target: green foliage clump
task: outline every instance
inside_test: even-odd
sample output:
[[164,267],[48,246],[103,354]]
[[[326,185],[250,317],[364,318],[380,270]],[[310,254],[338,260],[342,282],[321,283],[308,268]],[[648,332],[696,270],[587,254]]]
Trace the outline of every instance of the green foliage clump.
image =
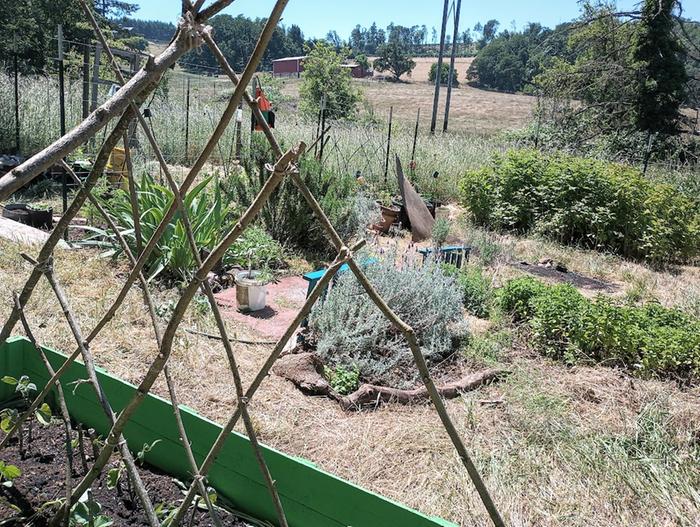
[[461,195],[475,222],[493,229],[521,233],[533,232],[563,243],[594,249],[611,251],[626,257],[642,259],[656,264],[691,260],[700,254],[700,201],[677,191],[673,186],[648,180],[637,170],[631,167],[561,154],[546,154],[533,150],[511,150],[504,154],[494,155],[491,165],[466,173],[461,182]]
[[335,368],[324,367],[324,373],[334,391],[341,395],[348,395],[356,390],[359,385],[359,369],[354,365],[348,367],[338,366]]
[[[235,219],[232,208],[224,203],[218,184],[214,185],[213,193],[207,192],[207,188],[214,178],[208,177],[191,189],[183,200],[198,248],[210,251],[216,247],[233,226]],[[186,234],[182,216],[178,211],[167,226],[155,248],[149,256],[145,267],[148,277],[152,279],[162,273],[169,278],[188,280],[195,269],[196,265]],[[158,184],[149,173],[144,173],[140,181],[135,185],[140,217],[142,242],[144,246],[151,237],[173,202],[174,195],[171,189]],[[248,228],[229,249],[223,259],[224,263],[247,265],[249,248],[255,247],[252,264],[256,267],[268,264],[274,265],[282,260],[283,254],[282,247],[259,228]],[[103,199],[103,205],[127,242],[132,253],[137,254],[138,247],[129,193],[119,188],[111,199]],[[118,256],[122,251],[114,234],[109,230],[93,228],[96,235],[82,243],[107,248],[106,255]]]
[[[441,85],[447,85],[449,80],[449,63],[443,63],[441,69],[440,77],[440,81]],[[437,67],[437,63],[432,63],[429,72],[429,82],[434,83],[436,79]],[[452,70],[452,85],[455,86],[459,85],[457,78],[457,72],[454,67]]]
[[532,91],[532,84],[534,77],[542,71],[550,55],[564,53],[566,25],[560,26],[553,31],[536,23],[531,23],[521,32],[504,31],[481,49],[469,68],[467,76],[470,81],[481,87],[507,92]]
[[[346,369],[356,367],[359,371],[359,378],[366,382],[402,388],[414,385],[420,378],[410,350],[404,338],[374,304],[351,272],[342,274],[323,302],[316,305],[309,318],[309,324],[319,357],[331,368],[341,366]],[[461,295],[453,277],[448,277],[438,265],[428,264],[421,267],[405,266],[401,269],[396,268],[392,256],[367,266],[366,273],[372,284],[387,302],[390,308],[415,330],[423,354],[429,365],[438,364],[453,352],[460,334],[462,317]]]
[[533,334],[534,340],[545,355],[573,364],[584,362],[602,362],[606,364],[624,366],[644,375],[656,374],[684,379],[697,379],[700,375],[700,320],[675,309],[666,308],[653,301],[640,307],[620,305],[603,296],[590,301],[569,284],[548,286],[531,278],[520,278],[510,281],[498,294],[500,308],[517,320],[526,321]]
[[325,97],[325,109],[327,118],[334,119],[353,118],[357,111],[357,106],[361,99],[361,95],[359,91],[352,83],[349,69],[342,66],[347,53],[338,53],[333,47],[320,40],[304,61],[304,71],[302,75],[302,83],[300,87],[300,110],[309,116],[314,116],[318,115],[323,98]]
[[[364,232],[365,228],[378,219],[378,208],[372,198],[358,189],[358,183],[353,175],[333,171],[324,167],[310,155],[302,156],[299,165],[300,176],[319,203],[342,238],[348,240]],[[330,246],[321,226],[314,216],[309,206],[291,179],[286,178],[272,194],[260,213],[260,219],[265,229],[275,239],[286,244],[325,255]],[[233,200],[242,203],[251,203],[270,174],[262,167],[273,160],[273,156],[264,137],[254,136],[251,150],[244,159],[245,170],[235,173],[222,182],[224,192]]]
[[443,269],[446,275],[456,278],[457,286],[462,296],[462,302],[467,311],[473,315],[482,318],[488,318],[493,299],[493,290],[491,281],[485,277],[481,268],[473,265],[468,265],[459,269],[451,265],[444,265]]
[[379,46],[378,51],[379,57],[374,60],[373,65],[374,69],[381,71],[389,71],[393,76],[395,81],[399,81],[400,77],[405,74],[410,75],[416,64],[410,57],[410,50],[406,44],[399,39],[390,39],[389,42]]

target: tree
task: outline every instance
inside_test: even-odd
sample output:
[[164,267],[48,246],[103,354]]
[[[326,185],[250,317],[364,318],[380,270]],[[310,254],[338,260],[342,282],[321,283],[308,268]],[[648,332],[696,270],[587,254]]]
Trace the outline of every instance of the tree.
[[[447,85],[449,78],[449,63],[443,63],[441,69],[440,81],[442,85]],[[437,63],[432,63],[429,73],[429,80],[432,84],[435,82],[437,69]],[[452,83],[453,86],[457,86],[459,84],[457,80],[457,72],[455,68],[453,68]]]
[[483,35],[479,41],[479,47],[482,48],[491,42],[495,38],[498,28],[500,24],[497,20],[491,19],[484,25],[481,31]]
[[530,89],[534,77],[541,72],[549,55],[560,55],[565,47],[563,40],[554,36],[554,32],[537,24],[529,24],[522,33],[504,31],[482,49],[472,63],[467,73],[468,79],[478,86],[486,88],[509,92],[526,91]]
[[343,41],[335,30],[332,30],[327,33],[325,40],[334,47],[338,50],[343,46]]
[[373,63],[374,68],[379,71],[388,71],[392,73],[395,81],[399,81],[401,76],[405,74],[410,74],[416,64],[410,57],[407,47],[399,39],[395,39],[381,46],[378,50],[379,57]]
[[632,51],[639,87],[635,103],[636,108],[635,123],[639,130],[651,133],[672,134],[679,133],[680,107],[686,97],[686,86],[689,79],[681,56],[682,48],[673,32],[675,25],[672,12],[677,4],[676,0],[646,0],[642,9],[642,16],[635,33]]
[[395,80],[399,81],[401,76],[405,74],[410,74],[416,64],[410,57],[410,53],[415,41],[414,35],[419,29],[417,25],[409,28],[392,24],[387,27],[389,38],[387,44],[382,45],[377,49],[379,57],[374,62],[374,68],[379,71],[390,71],[393,75]]
[[139,9],[139,6],[135,3],[131,1],[117,0],[94,0],[94,6],[97,13],[105,19],[119,17],[127,16],[133,13]]
[[304,61],[304,69],[300,91],[300,107],[303,113],[314,116],[318,114],[323,97],[325,96],[327,117],[332,119],[351,118],[355,115],[361,96],[359,91],[352,85],[349,68],[343,67],[343,62],[347,55],[346,50],[341,50],[341,53],[336,52],[334,48],[326,42],[320,40]]

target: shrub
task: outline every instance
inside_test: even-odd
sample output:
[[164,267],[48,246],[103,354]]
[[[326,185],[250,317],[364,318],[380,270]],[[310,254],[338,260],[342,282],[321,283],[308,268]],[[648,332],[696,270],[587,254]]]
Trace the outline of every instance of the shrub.
[[700,375],[700,320],[675,309],[666,308],[654,302],[639,307],[619,305],[602,296],[592,300],[586,298],[570,285],[547,286],[531,278],[522,278],[509,281],[499,293],[500,306],[517,319],[528,320],[535,342],[544,354],[571,364],[588,361],[624,366],[646,375],[653,374],[668,375],[684,379],[697,379]]
[[[332,370],[340,366],[346,369],[357,367],[360,379],[367,382],[403,388],[414,385],[420,378],[409,348],[401,333],[396,330],[370,299],[352,273],[346,272],[340,277],[323,302],[315,306],[309,318],[309,326],[316,344],[316,352]],[[399,270],[394,265],[394,258],[389,258],[366,267],[367,277],[389,305],[403,320],[414,328],[422,351],[429,365],[437,365],[454,351],[460,328],[458,322],[463,320],[460,294],[453,278],[446,276],[439,266],[430,264],[419,267],[407,266]]]
[[335,391],[341,395],[347,395],[355,391],[359,386],[359,369],[354,365],[349,368],[339,366],[333,369],[326,366],[324,369],[324,373],[334,391]]
[[462,302],[467,311],[473,315],[482,318],[488,318],[493,298],[493,291],[491,282],[488,278],[484,277],[481,268],[471,265],[458,269],[450,265],[444,265],[443,269],[446,275],[453,276],[456,280],[458,288],[462,296]]
[[331,46],[323,41],[317,41],[314,48],[304,61],[304,71],[302,75],[302,83],[299,90],[300,96],[300,108],[305,115],[314,117],[318,114],[321,107],[321,101],[325,96],[326,106],[326,114],[329,119],[353,118],[357,111],[357,106],[361,99],[360,91],[352,83],[349,69],[342,66],[347,53],[340,54]]
[[[232,227],[235,220],[230,207],[224,204],[217,184],[211,196],[206,190],[213,178],[209,177],[203,180],[189,192],[184,200],[197,246],[201,249],[212,250]],[[156,247],[151,253],[146,263],[145,270],[150,280],[163,273],[170,278],[188,280],[195,269],[195,260],[186,236],[184,224],[179,211],[169,223]],[[152,236],[174,199],[171,189],[157,184],[149,173],[144,173],[136,189],[140,215],[140,224],[144,247]],[[247,253],[251,247],[255,247],[252,264],[256,267],[280,263],[283,257],[282,247],[261,229],[253,227],[246,230],[231,247],[223,259],[225,264],[248,265]],[[127,242],[132,252],[136,254],[137,248],[131,204],[127,190],[118,189],[111,199],[103,199],[103,205]],[[109,230],[94,228],[95,236],[85,241],[84,245],[94,245],[108,248],[106,255],[120,255],[121,249],[115,235]]]
[[[449,63],[443,63],[441,69],[440,81],[441,85],[447,85],[449,78]],[[429,82],[435,83],[437,68],[437,63],[432,63],[429,72]],[[457,72],[454,67],[452,70],[452,86],[458,86],[459,84],[457,78]]]
[[[300,176],[316,198],[341,237],[346,241],[363,233],[366,227],[378,219],[379,211],[373,199],[360,190],[353,175],[335,172],[323,167],[310,154],[302,157],[299,164]],[[284,244],[291,244],[301,249],[329,254],[330,245],[321,226],[298,189],[288,177],[272,195],[261,211],[260,220],[272,237]],[[233,174],[222,182],[224,191],[232,200],[242,203],[251,203],[270,175],[260,168],[272,160],[273,156],[264,138],[257,135],[253,138],[251,150],[244,159],[245,170]]]
[[545,291],[547,287],[542,282],[531,277],[521,277],[507,282],[496,294],[497,304],[504,313],[511,315],[516,322],[529,319],[532,315],[532,309],[530,305],[531,300]]
[[672,185],[649,181],[633,167],[560,154],[547,155],[534,150],[512,150],[502,155],[495,155],[490,166],[468,172],[461,181],[461,197],[475,222],[493,229],[522,233],[533,232],[561,242],[593,249],[612,251],[623,256],[642,259],[656,264],[689,261],[700,255],[700,200],[678,192]]

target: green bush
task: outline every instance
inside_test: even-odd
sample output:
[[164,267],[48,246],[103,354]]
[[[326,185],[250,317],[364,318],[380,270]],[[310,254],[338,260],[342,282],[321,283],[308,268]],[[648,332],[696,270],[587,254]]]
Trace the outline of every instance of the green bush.
[[594,249],[611,251],[623,256],[642,259],[652,263],[685,262],[700,256],[700,201],[677,191],[673,186],[648,180],[637,170],[631,167],[561,154],[546,154],[533,150],[512,150],[494,156],[490,165],[467,173],[462,179],[460,188],[462,200],[475,222],[493,229],[518,233],[533,232],[560,242]]
[[480,267],[469,265],[459,269],[449,265],[445,265],[443,269],[446,275],[453,276],[456,280],[458,288],[462,296],[462,302],[467,311],[473,315],[482,318],[488,318],[493,297],[493,292],[491,280],[484,276]]
[[348,395],[358,389],[359,385],[359,369],[354,365],[348,368],[342,366],[338,366],[334,369],[328,367],[324,367],[324,373],[334,391],[335,391],[341,395]]
[[[304,155],[299,164],[300,176],[316,198],[341,237],[346,241],[363,233],[368,225],[378,220],[379,210],[373,199],[358,189],[358,185],[353,175],[335,172],[323,167],[310,155]],[[260,215],[261,222],[272,237],[284,244],[293,245],[303,250],[320,252],[327,256],[334,253],[319,222],[294,183],[288,178],[283,181],[264,206]],[[251,203],[269,176],[268,172],[260,168],[273,161],[273,155],[264,137],[255,134],[250,152],[244,158],[244,170],[235,173],[222,182],[223,191],[230,199],[243,204]]]
[[[206,192],[212,180],[209,176],[189,191],[184,201],[198,248],[211,251],[232,227],[236,219],[230,206],[224,204],[218,185],[214,185],[213,193]],[[169,223],[157,245],[148,258],[145,267],[146,274],[151,279],[162,274],[169,278],[188,280],[194,271],[196,264],[187,239],[181,214],[177,212]],[[259,227],[251,227],[245,231],[229,249],[223,259],[224,264],[248,266],[248,255],[252,253],[252,264],[256,267],[273,266],[282,262],[283,252],[281,246]],[[144,247],[152,236],[174,199],[172,190],[156,183],[150,174],[144,173],[136,189],[140,218],[141,233]],[[127,191],[119,189],[111,199],[103,199],[102,204],[120,231],[133,253],[138,254],[130,197]],[[109,229],[92,228],[96,235],[82,243],[86,245],[100,246],[107,249],[106,255],[117,256],[122,252],[115,235]]]
[[519,278],[508,282],[498,295],[501,308],[518,320],[526,320],[532,332],[534,343],[548,356],[573,364],[581,362],[598,362],[630,368],[642,374],[659,374],[684,379],[697,379],[700,375],[700,320],[675,309],[666,308],[654,302],[639,307],[620,305],[603,296],[590,301],[570,285],[548,286],[531,278]]
[[501,289],[496,292],[497,304],[504,313],[511,315],[516,322],[527,320],[532,316],[532,307],[529,305],[531,300],[545,291],[547,286],[541,282],[531,277],[522,277],[508,281]]
[[[323,302],[316,305],[309,318],[311,341],[316,343],[316,352],[329,368],[358,369],[361,381],[401,388],[412,387],[420,378],[412,354],[404,338],[374,304],[351,272],[342,274]],[[463,322],[461,296],[453,278],[446,276],[438,265],[427,264],[421,267],[406,265],[401,269],[395,268],[393,255],[384,260],[367,266],[366,273],[370,281],[398,316],[414,329],[423,353],[429,365],[435,365],[446,359],[456,348],[463,333]]]

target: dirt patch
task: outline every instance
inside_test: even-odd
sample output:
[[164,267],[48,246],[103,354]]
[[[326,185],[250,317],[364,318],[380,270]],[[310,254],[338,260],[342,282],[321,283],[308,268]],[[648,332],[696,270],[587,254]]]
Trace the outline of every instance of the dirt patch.
[[565,270],[561,270],[553,266],[541,265],[533,265],[526,262],[521,262],[512,265],[516,268],[528,273],[559,283],[568,283],[577,288],[609,293],[615,293],[619,288],[614,284],[598,279],[588,277],[578,273]]
[[[65,451],[65,437],[61,426],[44,427],[34,424],[33,437],[24,458],[20,454],[17,439],[12,440],[2,455],[4,463],[18,466],[22,472],[11,488],[0,486],[0,518],[8,519],[17,513],[2,503],[6,500],[22,509],[24,518],[18,520],[14,525],[25,525],[30,516],[34,527],[46,526],[52,515],[50,509],[38,513],[41,506],[49,501],[65,497],[65,476],[67,457]],[[106,482],[108,470],[118,465],[113,462],[91,488],[93,498],[101,507],[101,513],[112,520],[114,526],[147,526],[147,521],[139,503],[131,498],[127,488],[125,472],[120,481],[118,489],[109,489]],[[149,467],[143,467],[138,470],[154,506],[161,504],[168,510],[173,509],[183,497],[181,490],[172,477]],[[207,511],[194,510],[188,512],[186,517],[193,519],[192,525],[207,527],[213,525]],[[248,525],[226,511],[219,510],[223,525],[229,527],[244,527]],[[73,463],[74,472],[72,480],[75,486],[84,474],[79,455],[75,451]],[[88,440],[85,444],[86,450],[91,451]],[[93,458],[86,454],[89,465]]]

